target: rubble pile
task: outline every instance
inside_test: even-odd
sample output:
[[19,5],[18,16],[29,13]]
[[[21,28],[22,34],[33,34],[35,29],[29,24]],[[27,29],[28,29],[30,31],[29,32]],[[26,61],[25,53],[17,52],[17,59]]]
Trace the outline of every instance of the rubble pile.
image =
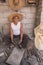
[[[42,56],[43,52],[43,51],[38,51],[40,50],[36,49],[34,45],[33,46],[31,45],[35,42],[32,43],[30,39],[29,41],[31,42],[28,44],[31,44],[30,50],[29,48],[26,48],[25,53],[24,51],[23,57],[20,63],[20,65],[43,65],[43,54]],[[4,42],[2,46],[0,46],[0,65],[9,65],[7,64],[6,64],[6,60],[9,58],[12,53],[11,52],[15,49],[13,48],[14,49],[9,49],[9,45],[8,44],[4,44]],[[6,42],[5,41],[5,43],[6,43]]]
[[28,51],[27,49],[24,56],[21,62],[21,65],[43,65],[43,59],[40,58],[40,55],[38,55],[38,50],[33,48],[34,49],[32,49]]

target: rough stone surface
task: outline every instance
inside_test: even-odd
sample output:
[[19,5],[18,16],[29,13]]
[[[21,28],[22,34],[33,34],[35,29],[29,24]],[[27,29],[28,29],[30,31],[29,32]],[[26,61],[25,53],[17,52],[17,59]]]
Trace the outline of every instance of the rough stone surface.
[[23,55],[25,51],[24,49],[20,49],[14,48],[11,54],[6,62],[12,65],[19,65],[23,57]]
[[[31,48],[26,50],[23,58],[20,65],[43,65],[43,59],[42,58],[43,56],[42,55],[43,54],[43,51],[42,51],[42,54],[40,54],[41,51],[39,52],[39,50],[36,49],[34,46],[33,47],[31,46]],[[41,56],[42,56],[42,57]]]
[[9,64],[1,63],[0,64],[1,65],[7,65]]

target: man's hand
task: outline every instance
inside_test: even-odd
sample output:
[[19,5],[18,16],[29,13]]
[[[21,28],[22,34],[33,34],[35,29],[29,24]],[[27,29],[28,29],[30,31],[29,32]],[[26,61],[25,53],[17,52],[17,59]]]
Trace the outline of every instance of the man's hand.
[[14,43],[13,39],[12,42],[13,43]]
[[20,39],[19,44],[21,44],[22,43],[22,39]]

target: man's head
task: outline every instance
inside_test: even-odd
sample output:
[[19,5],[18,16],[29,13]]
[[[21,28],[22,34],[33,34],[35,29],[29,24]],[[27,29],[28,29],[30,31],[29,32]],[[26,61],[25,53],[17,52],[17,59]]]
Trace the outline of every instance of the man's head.
[[13,21],[16,25],[18,23],[19,17],[18,16],[14,16],[13,19]]

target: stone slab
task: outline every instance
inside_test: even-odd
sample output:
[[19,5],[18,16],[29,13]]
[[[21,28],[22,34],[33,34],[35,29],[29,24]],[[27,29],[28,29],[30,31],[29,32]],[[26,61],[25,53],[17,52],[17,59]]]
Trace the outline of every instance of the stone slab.
[[6,62],[9,64],[14,65],[19,65],[23,57],[25,50],[24,49],[20,49],[14,48],[11,54],[7,60]]

